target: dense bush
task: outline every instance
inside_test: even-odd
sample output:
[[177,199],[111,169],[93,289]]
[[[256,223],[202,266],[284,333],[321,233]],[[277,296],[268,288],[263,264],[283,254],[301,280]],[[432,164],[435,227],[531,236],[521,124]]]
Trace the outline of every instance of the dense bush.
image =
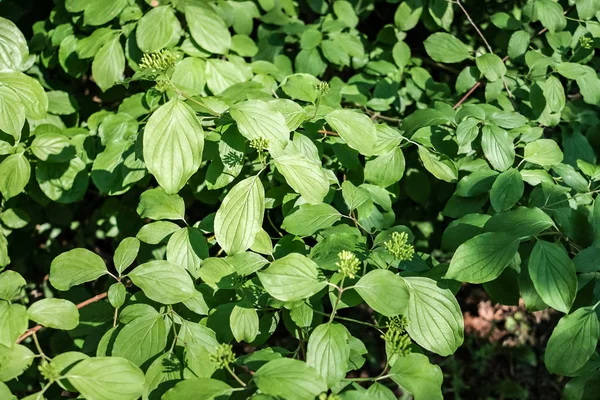
[[600,43],[600,0],[459,1],[433,0],[298,0],[219,1],[181,0],[57,0],[53,2],[2,2],[0,26],[0,268],[0,398],[55,399],[74,396],[91,400],[176,399],[392,399],[411,392],[416,400],[461,397],[438,364],[464,344],[464,319],[456,296],[463,283],[479,284],[497,304],[516,305],[521,298],[529,311],[555,309],[558,322],[548,339],[543,360],[548,372],[570,378],[562,394],[567,399],[597,398],[600,387],[599,325],[600,284],[600,180],[599,59],[594,55]]

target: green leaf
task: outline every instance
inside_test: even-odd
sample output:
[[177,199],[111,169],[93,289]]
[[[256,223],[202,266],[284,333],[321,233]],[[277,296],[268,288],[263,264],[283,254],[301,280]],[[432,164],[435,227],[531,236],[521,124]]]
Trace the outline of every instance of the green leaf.
[[173,10],[170,6],[160,6],[152,9],[148,12],[139,20],[136,31],[136,41],[139,49],[145,53],[155,52],[166,47],[173,41],[174,37],[179,39],[181,28],[180,24]]
[[476,58],[476,64],[478,68],[488,81],[493,82],[503,78],[507,71],[506,67],[503,62],[501,58],[494,54],[486,53]]
[[162,188],[169,194],[174,194],[180,191],[190,178],[198,169],[201,162],[204,143],[204,133],[201,125],[193,110],[186,104],[175,96],[173,99],[158,108],[152,115],[145,126],[143,140],[143,150],[144,160],[148,169],[155,177]]
[[176,224],[168,221],[158,221],[148,224],[144,225],[139,231],[136,236],[136,238],[145,243],[152,244],[159,244],[169,236],[181,228]]
[[514,206],[522,197],[524,190],[524,184],[520,172],[514,168],[509,168],[509,169],[501,173],[493,183],[490,193],[490,200],[493,207],[497,212],[499,212],[507,210]]
[[1,382],[0,383],[0,398],[8,400],[17,400],[16,396],[13,395],[7,385]]
[[406,0],[401,2],[396,10],[394,17],[394,22],[396,27],[402,31],[407,31],[413,29],[417,24],[421,16],[423,8],[423,0]]
[[574,301],[577,291],[577,279],[575,266],[562,245],[539,240],[538,239],[531,253],[528,266],[531,279],[536,290],[544,302],[550,306],[564,313],[568,313]]
[[37,80],[19,71],[0,71],[0,81],[12,89],[19,99],[23,107],[27,118],[38,119],[44,118],[48,109],[48,98],[44,89]]
[[144,385],[144,391],[142,395],[142,399],[155,399],[162,395],[180,380],[183,372],[184,365],[177,356],[171,351],[169,351],[156,358],[148,368]]
[[259,333],[259,318],[256,309],[243,307],[236,305],[233,309],[230,316],[230,324],[231,330],[236,341],[240,342],[245,341],[246,343],[250,343],[254,341]]
[[0,130],[5,132],[13,137],[16,143],[21,139],[21,132],[25,123],[25,108],[16,92],[8,86],[0,86]]
[[577,0],[575,2],[578,15],[580,19],[584,20],[588,20],[594,17],[597,12],[600,11],[600,2],[597,0]]
[[218,59],[207,59],[206,69],[207,85],[210,91],[215,95],[221,94],[224,90],[237,83],[244,82],[246,79],[241,70],[235,65],[233,63]]
[[87,25],[97,26],[102,25],[112,20],[120,14],[124,7],[128,4],[127,0],[89,0],[85,6],[84,13],[84,23]]
[[79,323],[79,312],[75,304],[69,301],[62,299],[50,298],[46,298],[33,303],[27,310],[28,318],[44,326],[55,329],[68,330],[74,329]]
[[190,272],[193,276],[197,276],[201,261],[208,257],[208,245],[201,231],[192,227],[186,227],[174,232],[167,244],[167,260],[183,267]]
[[75,147],[71,146],[71,143],[67,137],[59,133],[46,133],[35,137],[30,148],[33,154],[39,159],[43,161],[54,162],[64,162],[68,161],[75,156]]
[[163,188],[157,188],[153,189],[147,190],[140,196],[140,201],[136,212],[143,218],[149,218],[155,220],[169,219],[172,220],[184,220],[185,210],[185,204],[183,199],[177,194],[167,194]]
[[491,15],[491,21],[494,25],[500,29],[507,30],[517,30],[521,28],[521,23],[513,16],[507,13],[503,12],[499,12]]
[[406,313],[409,301],[409,290],[404,280],[389,270],[373,270],[364,275],[353,287],[358,293],[371,308],[382,315],[389,317]]
[[203,378],[193,378],[179,382],[172,388],[167,391],[161,398],[163,400],[176,400],[190,398],[197,400],[210,400],[224,398],[228,397],[232,390],[231,386],[217,379]]
[[61,91],[51,91],[47,92],[48,102],[48,112],[59,115],[71,115],[77,111],[77,104],[73,98],[67,92]]
[[162,260],[148,262],[138,266],[127,275],[136,286],[140,287],[146,296],[151,299],[162,304],[175,304],[189,299],[194,296],[195,290],[192,280],[188,273],[183,267]]
[[434,61],[448,63],[458,63],[470,57],[470,49],[461,41],[453,35],[446,33],[439,32],[431,35],[423,42],[427,53]]
[[543,166],[552,166],[560,164],[563,159],[563,154],[557,143],[551,139],[539,139],[526,144],[524,151],[524,159],[529,162]]
[[29,181],[31,173],[31,168],[29,162],[25,156],[25,153],[11,154],[0,163],[0,191],[5,199],[9,199],[16,196],[22,192]]
[[479,235],[473,238],[468,240],[459,247],[452,258],[449,268],[446,274],[446,278],[471,283],[482,283],[491,281],[498,277],[507,266],[517,252],[519,245],[519,240],[512,235],[502,232],[487,232]]
[[258,369],[254,375],[253,380],[262,393],[273,396],[279,396],[291,400],[312,400],[318,395],[327,390],[327,385],[325,381],[317,371],[302,361],[286,358],[279,358],[268,362]]
[[454,295],[450,290],[439,287],[436,281],[423,277],[406,277],[405,281],[409,292],[409,300],[406,315],[410,321],[406,329],[412,339],[421,346],[442,356],[447,356],[453,353],[462,345],[464,338],[464,323],[462,313]]
[[313,103],[316,101],[320,94],[317,87],[319,80],[312,75],[303,73],[288,75],[282,84],[282,88],[283,92],[293,99]]
[[508,54],[510,59],[515,60],[519,59],[524,56],[528,48],[530,41],[530,36],[528,32],[520,30],[513,33],[510,38],[508,45]]
[[337,384],[345,377],[347,369],[347,363],[350,355],[349,336],[349,332],[343,325],[330,323],[318,325],[309,336],[306,354],[306,364],[314,368],[323,378],[327,383],[327,387],[332,388]]
[[14,271],[8,270],[0,273],[0,299],[10,301],[14,299],[20,295],[21,291],[26,284],[25,279],[18,273]]
[[563,13],[563,10],[560,4],[552,0],[536,0],[534,4],[535,10],[537,17],[545,28],[546,28],[552,33],[563,30],[566,26],[566,19]]
[[121,241],[114,253],[113,259],[115,268],[119,274],[120,274],[132,264],[135,260],[138,254],[140,247],[140,242],[137,238],[131,237],[127,237]]
[[413,394],[415,400],[439,400],[443,399],[441,388],[443,377],[442,371],[439,366],[431,364],[427,356],[417,353],[411,353],[405,356],[397,358],[390,371],[390,377],[404,389]]
[[78,248],[62,253],[53,260],[50,267],[49,279],[52,286],[59,290],[64,291],[68,290],[73,286],[79,285],[83,283],[93,281],[108,273],[104,260],[98,255],[86,249],[81,248]]
[[102,91],[106,91],[122,79],[125,67],[125,57],[120,42],[119,37],[116,36],[104,44],[97,53],[92,63],[92,74],[96,83]]
[[477,196],[489,192],[492,186],[496,180],[499,174],[496,171],[483,169],[481,170],[472,172],[472,173],[463,177],[458,183],[454,194],[458,196],[469,197]]
[[494,169],[501,171],[506,170],[512,166],[514,162],[515,154],[514,146],[511,138],[506,131],[494,125],[484,125],[482,129],[482,140],[481,142],[482,148],[486,157]]
[[274,161],[278,171],[284,176],[288,185],[301,195],[304,200],[311,204],[321,204],[329,191],[329,180],[321,168],[320,162],[318,163],[308,158],[302,154],[296,151],[289,151],[287,149],[284,153],[274,158]]
[[566,98],[563,86],[559,79],[553,76],[549,76],[544,84],[543,91],[547,106],[551,112],[560,112],[564,107],[566,103]]
[[118,282],[113,284],[109,287],[108,294],[108,299],[110,304],[115,308],[120,308],[124,303],[126,299],[127,292],[125,287],[122,283]]
[[93,31],[90,36],[85,37],[77,41],[77,47],[76,51],[78,56],[83,59],[89,58],[93,58],[104,44],[111,41],[116,36],[120,33],[116,30],[109,28],[100,28]]
[[190,32],[194,40],[203,48],[211,53],[226,54],[231,46],[231,36],[227,27],[221,18],[207,7],[185,6],[185,17],[189,26]]
[[588,191],[588,183],[586,179],[577,171],[570,165],[560,163],[552,167],[552,170],[560,176],[565,184],[579,192],[584,193]]
[[174,69],[171,79],[172,84],[188,96],[199,95],[203,93],[206,82],[206,78],[205,74],[206,64],[204,60],[193,57],[189,57],[178,62]]
[[540,209],[535,207],[519,207],[511,211],[499,213],[488,219],[484,226],[484,231],[489,232],[503,232],[508,233],[517,238],[524,239],[538,234],[554,226],[554,223],[548,215]]
[[0,319],[2,323],[0,326],[0,345],[11,347],[15,344],[18,338],[27,330],[28,324],[28,317],[26,308],[20,304],[11,304],[6,301],[0,301]]
[[372,121],[368,116],[349,110],[335,110],[327,115],[325,119],[329,125],[333,128],[348,145],[351,148],[366,156],[373,155],[374,149],[374,145],[377,140],[377,136],[376,129]]
[[405,136],[409,137],[420,128],[430,126],[440,125],[448,123],[454,123],[451,117],[445,113],[435,109],[425,109],[423,110],[418,110],[411,114],[403,120],[401,128],[405,131]]
[[597,315],[592,308],[588,307],[578,308],[574,313],[562,317],[553,331],[548,342],[544,357],[544,361],[547,369],[551,372],[559,375],[572,376],[587,362],[595,351],[597,343],[600,338],[600,325]]
[[442,155],[432,153],[423,146],[419,146],[418,151],[419,156],[425,168],[437,178],[447,182],[455,182],[458,178],[458,171],[456,166],[451,159]]
[[89,179],[85,163],[80,157],[74,157],[69,162],[61,163],[38,162],[35,173],[40,188],[47,197],[57,202],[66,204],[75,202],[81,199],[85,194],[87,190]]
[[405,166],[405,159],[401,147],[397,147],[386,154],[377,157],[366,162],[364,173],[365,181],[372,183],[385,188],[399,181],[404,174]]
[[22,71],[27,69],[31,66],[29,51],[25,37],[16,25],[8,19],[0,17],[0,47],[2,48],[2,52],[0,52],[0,70],[17,70]]
[[286,231],[295,235],[302,236],[309,236],[320,230],[331,226],[336,222],[340,220],[342,216],[335,208],[327,204],[322,203],[313,205],[309,204],[300,205],[299,209],[285,217],[281,226]]
[[0,367],[0,381],[7,382],[21,375],[32,363],[36,355],[25,346],[17,344],[11,347],[0,345]]
[[279,150],[283,149],[289,141],[289,137],[290,131],[282,114],[278,111],[272,109],[267,102],[259,100],[248,100],[237,104],[229,110],[231,116],[237,123],[239,132],[248,139],[251,140],[263,138],[268,140],[269,148]]
[[265,204],[264,206],[265,198],[264,189],[259,176],[252,176],[240,182],[234,186],[224,199],[216,214],[214,223],[216,240],[227,254],[236,254],[245,251],[253,244],[256,234],[260,231],[264,216]]
[[137,318],[125,325],[117,334],[112,349],[112,356],[122,357],[130,361],[136,365],[140,366],[150,359],[164,350],[167,344],[167,338],[168,330],[165,321],[161,315],[151,315],[149,316]]
[[120,357],[94,357],[85,359],[75,365],[72,369],[67,372],[66,377],[82,396],[89,400],[134,400],[139,398],[143,391],[145,378],[143,373],[139,368],[129,361]]
[[266,291],[275,298],[282,301],[292,301],[301,300],[312,296],[318,292],[326,286],[326,282],[319,280],[317,264],[313,261],[302,255],[297,253],[291,253],[272,262],[270,266],[265,270],[257,273],[258,276]]
[[333,4],[333,10],[337,18],[343,22],[347,27],[352,28],[356,27],[359,23],[359,19],[357,16],[351,3],[347,1],[341,0],[336,0]]

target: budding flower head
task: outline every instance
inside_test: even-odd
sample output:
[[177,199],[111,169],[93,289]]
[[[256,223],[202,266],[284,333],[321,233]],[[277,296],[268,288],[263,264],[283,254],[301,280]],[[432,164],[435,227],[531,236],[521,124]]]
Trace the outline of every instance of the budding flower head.
[[324,95],[328,94],[330,90],[330,86],[329,83],[323,81],[319,81],[317,84],[317,90],[323,95]]
[[227,367],[234,362],[236,358],[234,354],[232,349],[232,345],[228,344],[219,344],[215,352],[211,353],[209,356],[210,361],[216,364],[219,369]]
[[593,39],[587,36],[580,36],[579,38],[579,42],[582,48],[587,49],[591,49],[592,47]]
[[268,149],[269,142],[267,139],[263,138],[258,138],[256,139],[252,139],[250,142],[250,147],[255,149],[259,151],[263,151]]
[[408,234],[405,232],[393,232],[390,240],[384,243],[389,253],[396,259],[400,261],[412,259],[414,252],[414,247],[408,243]]
[[177,60],[177,55],[166,49],[163,49],[156,52],[151,53],[147,53],[142,56],[141,61],[139,65],[142,70],[152,70],[152,72],[163,72],[170,68],[172,68]]
[[157,90],[160,92],[166,92],[169,88],[170,90],[171,86],[169,82],[167,80],[163,79],[161,80],[157,80],[155,86],[156,90]]
[[409,336],[406,332],[406,328],[409,322],[407,318],[403,316],[394,316],[387,321],[386,326],[388,329],[382,337],[385,341],[388,349],[391,353],[403,357],[410,353],[411,340]]
[[342,274],[343,276],[348,278],[353,279],[360,268],[360,262],[354,254],[350,251],[342,250],[338,255],[339,261],[335,264],[339,267],[338,272]]

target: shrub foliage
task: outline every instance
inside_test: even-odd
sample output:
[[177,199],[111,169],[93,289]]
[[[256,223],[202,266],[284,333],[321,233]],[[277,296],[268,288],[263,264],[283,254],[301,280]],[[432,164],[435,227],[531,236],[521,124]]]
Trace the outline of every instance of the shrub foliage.
[[[496,302],[513,306],[521,299],[530,311],[552,308],[562,315],[548,341],[543,361],[550,372],[571,378],[563,394],[570,399],[594,398],[600,381],[597,344],[599,338],[600,204],[599,126],[600,84],[596,48],[600,45],[599,0],[459,1],[433,0],[345,1],[56,0],[52,9],[25,34],[10,19],[0,18],[0,268],[0,398],[55,399],[73,392],[88,400],[181,399],[393,399],[399,387],[417,400],[441,399],[446,388],[438,361],[463,345],[464,321],[456,295],[463,283],[480,284]],[[365,359],[384,359],[376,373],[365,376]],[[369,351],[374,341],[384,348],[384,356]]]

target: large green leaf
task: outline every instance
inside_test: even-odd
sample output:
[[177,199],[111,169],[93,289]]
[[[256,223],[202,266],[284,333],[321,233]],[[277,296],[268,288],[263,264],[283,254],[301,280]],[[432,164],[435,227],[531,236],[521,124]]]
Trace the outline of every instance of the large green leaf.
[[516,169],[510,168],[498,175],[492,186],[490,193],[490,201],[494,209],[498,212],[507,210],[516,204],[522,197],[524,190],[524,184],[520,172]]
[[409,290],[404,280],[389,270],[373,270],[364,275],[354,286],[354,288],[370,307],[374,310],[384,315],[389,317],[405,313],[408,307],[409,301]]
[[526,144],[524,151],[524,159],[529,162],[543,166],[552,166],[560,164],[563,160],[563,154],[558,145],[554,140],[548,139],[539,139]]
[[174,232],[167,243],[167,260],[183,267],[190,272],[193,276],[197,276],[198,270],[203,259],[208,258],[208,246],[206,240],[199,229],[188,227]]
[[148,169],[155,177],[166,193],[171,194],[177,193],[187,182],[200,166],[204,144],[204,135],[202,127],[193,110],[178,98],[174,96],[172,100],[158,108],[149,119],[144,130],[143,145],[144,160]]
[[89,0],[85,6],[84,11],[84,21],[86,25],[98,26],[106,23],[117,17],[128,3],[127,0]]
[[304,204],[300,206],[298,210],[286,216],[283,221],[282,228],[290,233],[301,236],[309,236],[322,229],[329,227],[341,219],[342,215],[334,208],[327,204],[322,203],[313,205],[309,204]]
[[121,44],[118,36],[115,36],[103,45],[94,57],[94,61],[92,63],[92,74],[96,83],[102,91],[106,91],[122,79],[125,67],[125,58]]
[[273,109],[266,102],[259,100],[248,100],[237,104],[229,110],[231,117],[236,121],[240,133],[249,140],[260,139],[264,139],[268,140],[269,149],[276,150],[281,150],[286,146],[290,139],[289,135],[290,131],[287,125],[284,117],[280,112]]
[[28,318],[44,326],[55,329],[68,330],[74,329],[79,323],[79,312],[75,304],[67,300],[52,298],[46,298],[33,303],[27,310]]
[[491,232],[505,232],[522,239],[536,235],[554,226],[554,223],[548,215],[540,209],[535,207],[519,207],[511,211],[499,213],[490,218],[485,224],[484,231]]
[[52,262],[50,269],[49,279],[51,284],[57,289],[63,291],[69,290],[73,286],[92,281],[108,273],[104,260],[96,254],[86,249],[78,248],[59,254]]
[[405,356],[397,358],[392,367],[389,373],[390,377],[404,389],[413,394],[415,400],[439,400],[443,399],[441,388],[443,377],[442,371],[439,366],[431,364],[427,356],[417,353],[411,353]]
[[131,362],[121,357],[91,357],[93,358],[84,359],[67,372],[66,377],[71,384],[88,400],[134,400],[139,398],[143,392],[145,376],[143,372]]
[[326,282],[319,279],[318,272],[318,267],[316,263],[305,256],[298,253],[291,253],[284,257],[273,261],[267,269],[257,273],[259,278],[265,289],[269,294],[279,300],[286,301],[292,301],[305,299],[317,293],[326,286]]
[[460,62],[470,57],[470,51],[468,47],[453,35],[446,33],[438,32],[428,37],[424,42],[425,49],[428,55],[435,61],[449,63],[455,63]]
[[28,69],[31,63],[29,51],[25,37],[16,25],[11,21],[3,17],[0,17],[0,70],[16,70],[20,71]]
[[595,351],[597,343],[600,338],[600,324],[596,313],[590,306],[577,309],[574,313],[562,317],[553,331],[548,342],[544,358],[545,365],[550,372],[561,375],[572,376],[586,363]]
[[220,246],[225,250],[227,254],[233,254],[240,253],[248,249],[253,243],[257,234],[261,228],[264,215],[265,205],[264,206],[265,198],[264,189],[259,176],[252,176],[240,182],[234,186],[224,199],[216,214],[214,223],[216,239]]
[[366,162],[364,173],[366,181],[382,187],[387,187],[399,181],[404,174],[405,166],[405,159],[401,147],[397,147],[386,154],[381,155]]
[[261,391],[267,395],[278,396],[291,400],[312,400],[318,395],[327,390],[327,385],[323,377],[313,368],[301,361],[287,358],[280,358],[268,362],[258,369],[254,375],[253,380]]
[[326,115],[325,119],[335,132],[337,132],[344,141],[353,149],[366,156],[374,155],[374,146],[377,141],[377,135],[375,126],[372,121],[368,116],[349,110],[336,110]]
[[400,3],[394,15],[394,22],[397,28],[403,31],[407,31],[413,29],[417,24],[420,19],[422,13],[423,7],[423,0],[405,0]]
[[227,27],[221,17],[207,7],[185,6],[185,16],[189,26],[190,32],[194,40],[203,48],[211,53],[226,54],[231,46],[231,36]]
[[329,177],[322,171],[320,163],[314,161],[298,152],[287,151],[282,155],[274,158],[275,164],[278,170],[285,178],[287,183],[310,204],[321,204],[329,191]]
[[256,310],[253,308],[242,307],[237,304],[233,309],[230,316],[230,325],[234,338],[239,342],[245,341],[246,343],[250,343],[254,341],[259,333],[259,318]]
[[452,258],[449,268],[446,274],[447,278],[470,283],[481,283],[491,281],[498,277],[507,266],[517,252],[519,244],[519,239],[512,235],[502,232],[491,232],[481,234],[473,238],[468,240],[459,247]]
[[76,157],[65,163],[42,162],[38,162],[35,171],[36,179],[43,193],[49,198],[57,202],[66,204],[75,202],[84,197],[88,187],[89,179],[85,163],[80,157]]
[[313,368],[324,378],[327,383],[328,387],[334,387],[341,379],[345,377],[347,369],[347,363],[350,355],[349,336],[349,332],[343,325],[330,323],[324,323],[315,328],[309,337],[306,356],[306,363]]
[[41,84],[35,79],[18,71],[2,71],[0,74],[0,82],[5,84],[15,92],[24,108],[26,117],[34,119],[40,119],[44,118],[48,109],[48,98]]
[[36,356],[28,347],[21,345],[15,345],[10,347],[2,345],[0,345],[0,381],[7,382],[21,375],[32,363]]
[[151,299],[162,304],[172,304],[182,302],[191,298],[194,296],[195,290],[192,279],[186,270],[181,266],[162,260],[158,260],[148,262],[138,266],[129,273],[128,276],[136,286],[141,288],[146,296]]
[[4,86],[0,86],[0,130],[5,132],[13,137],[15,142],[19,142],[21,138],[21,132],[24,126],[26,114],[25,111],[25,107],[18,95],[11,87],[2,85]]
[[22,334],[27,330],[28,324],[28,317],[26,308],[20,304],[10,304],[6,301],[0,301],[0,319],[2,323],[0,326],[0,345],[12,347],[21,334]]
[[544,302],[550,306],[564,313],[568,313],[574,301],[577,291],[577,279],[575,266],[564,248],[559,244],[538,240],[531,253],[528,264],[530,277],[536,290]]
[[13,154],[5,158],[0,164],[0,192],[6,200],[16,196],[22,192],[29,181],[31,173],[31,169],[30,164],[25,155],[25,153],[20,153],[16,154]]
[[482,148],[486,157],[494,169],[501,171],[507,170],[509,168],[514,164],[515,152],[513,143],[510,137],[506,131],[494,125],[485,125],[482,129],[482,140],[481,142]]
[[226,383],[216,379],[204,378],[199,378],[187,379],[177,383],[174,387],[167,391],[161,398],[163,400],[176,400],[190,398],[201,400],[211,400],[226,397],[232,392],[232,388]]
[[8,270],[0,273],[0,299],[10,301],[19,296],[23,288],[27,283],[23,277],[18,273],[14,271]]
[[464,323],[462,313],[454,294],[448,289],[440,288],[435,280],[423,277],[406,277],[405,281],[408,287],[409,295],[408,308],[406,314],[409,320],[407,331],[412,339],[421,346],[442,356],[447,356],[455,352],[458,347],[464,342]]
[[166,348],[168,328],[161,315],[151,315],[149,316],[137,318],[125,325],[117,334],[112,349],[112,356],[122,357],[132,362],[136,365],[140,366],[145,362],[161,352]]
[[136,41],[138,46],[143,52],[148,53],[155,52],[164,48],[173,41],[173,37],[180,37],[181,26],[173,10],[170,6],[160,6],[152,9],[139,20],[136,32]]

